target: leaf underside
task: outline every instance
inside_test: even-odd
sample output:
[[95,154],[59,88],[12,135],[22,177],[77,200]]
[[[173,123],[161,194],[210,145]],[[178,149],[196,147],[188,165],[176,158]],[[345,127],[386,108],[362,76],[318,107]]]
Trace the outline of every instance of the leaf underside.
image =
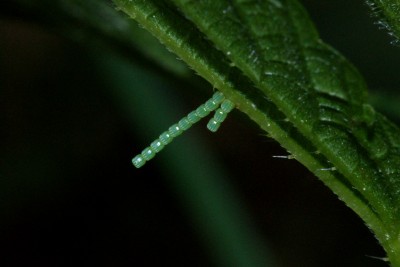
[[372,11],[373,16],[379,20],[375,23],[381,28],[386,29],[391,36],[394,37],[393,43],[398,45],[400,40],[400,1],[396,0],[365,0],[370,7]]
[[[221,91],[264,130],[317,176],[360,216],[373,231],[386,250],[394,267],[397,263],[396,257],[399,253],[399,230],[397,226],[400,220],[400,136],[398,128],[367,104],[366,85],[359,73],[343,56],[321,41],[307,14],[296,0],[175,0],[167,1],[133,0],[113,0],[117,6],[136,20],[216,88]],[[332,167],[332,171],[321,170]]]

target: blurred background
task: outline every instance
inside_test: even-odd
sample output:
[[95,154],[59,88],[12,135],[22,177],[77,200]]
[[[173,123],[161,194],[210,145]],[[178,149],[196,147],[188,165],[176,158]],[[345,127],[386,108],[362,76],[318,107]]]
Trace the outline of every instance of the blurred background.
[[[167,266],[273,266],[279,267],[388,266],[384,261],[372,257],[383,257],[384,253],[371,233],[359,218],[311,173],[296,161],[271,157],[288,154],[243,114],[234,110],[215,135],[206,129],[207,120],[201,122],[177,139],[140,170],[131,166],[131,159],[170,126],[212,96],[212,87],[191,72],[134,23],[116,11],[109,1],[48,0],[36,1],[23,0],[5,1],[0,5],[0,264],[4,266]],[[343,53],[363,74],[371,90],[371,102],[382,112],[399,123],[398,99],[400,48],[384,30],[379,30],[369,9],[363,1],[327,0],[303,0],[305,5],[324,40]]]

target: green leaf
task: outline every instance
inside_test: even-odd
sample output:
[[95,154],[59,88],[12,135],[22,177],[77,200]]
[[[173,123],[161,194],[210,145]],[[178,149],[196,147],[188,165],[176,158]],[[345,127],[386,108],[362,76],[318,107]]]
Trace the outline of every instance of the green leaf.
[[396,0],[366,0],[367,4],[372,8],[373,13],[378,19],[377,25],[388,30],[389,34],[395,37],[394,43],[398,43],[400,38],[400,1]]
[[336,51],[322,42],[303,8],[294,0],[279,1],[237,0],[226,0],[200,1],[180,0],[166,1],[114,0],[118,7],[135,19],[204,78],[221,91],[264,130],[284,147],[299,161],[312,171],[367,223],[386,250],[393,266],[400,266],[400,244],[398,227],[400,219],[400,134],[399,129],[368,105],[365,83],[356,69]]
[[130,59],[134,58],[136,62],[141,61],[157,61],[157,64],[152,65],[153,68],[158,68],[158,72],[167,71],[169,75],[173,75],[183,78],[190,76],[187,67],[181,62],[176,60],[174,55],[169,52],[153,37],[145,30],[140,28],[135,21],[129,20],[122,16],[108,0],[43,0],[39,1],[23,0],[14,0],[6,6],[3,12],[7,13],[7,6],[9,6],[10,11],[17,10],[22,10],[25,19],[28,18],[41,23],[57,32],[62,34],[77,42],[90,46],[106,45]]

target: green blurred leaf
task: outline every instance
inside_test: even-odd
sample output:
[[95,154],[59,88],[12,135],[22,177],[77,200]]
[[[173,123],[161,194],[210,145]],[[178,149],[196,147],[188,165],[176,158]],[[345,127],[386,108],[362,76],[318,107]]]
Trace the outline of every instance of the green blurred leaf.
[[[63,34],[80,43],[97,46],[100,44],[105,44],[112,47],[114,51],[123,54],[128,58],[134,58],[137,62],[144,58],[141,63],[147,64],[148,67],[157,68],[182,78],[187,78],[192,76],[186,65],[176,59],[176,56],[168,51],[153,37],[145,30],[140,28],[136,21],[128,20],[119,13],[111,2],[106,0],[87,0],[83,1],[77,0],[43,0],[39,1],[21,0],[15,0],[7,5],[7,9],[23,13],[24,17],[43,23],[46,27]],[[145,61],[156,61],[157,64],[149,64]]]

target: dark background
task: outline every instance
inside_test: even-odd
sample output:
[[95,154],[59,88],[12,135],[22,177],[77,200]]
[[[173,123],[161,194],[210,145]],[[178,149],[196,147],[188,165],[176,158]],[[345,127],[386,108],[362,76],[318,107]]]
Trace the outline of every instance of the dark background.
[[[13,8],[0,10],[0,266],[92,266],[97,265],[120,266],[268,266],[288,267],[297,266],[386,266],[385,262],[367,256],[383,257],[384,253],[371,233],[358,217],[312,174],[296,161],[272,158],[273,155],[286,155],[285,151],[242,114],[235,110],[215,135],[207,131],[204,121],[180,137],[154,159],[137,171],[129,161],[164,130],[211,96],[211,89],[195,92],[182,83],[144,67],[147,63],[141,55],[127,59],[105,46],[94,43],[89,45]],[[397,89],[400,79],[396,67],[400,61],[400,50],[384,30],[378,30],[370,11],[363,1],[320,1],[304,0],[305,4],[323,39],[341,52],[354,63],[364,76],[371,90],[371,102],[393,119],[398,115],[383,99],[398,99]],[[235,229],[250,229],[249,238],[235,239]],[[246,264],[236,260],[252,256],[261,260]],[[236,242],[244,251],[225,245]],[[228,237],[220,237],[219,233],[226,228]],[[220,228],[212,226],[214,221],[223,223]],[[261,244],[255,252],[251,244]]]

